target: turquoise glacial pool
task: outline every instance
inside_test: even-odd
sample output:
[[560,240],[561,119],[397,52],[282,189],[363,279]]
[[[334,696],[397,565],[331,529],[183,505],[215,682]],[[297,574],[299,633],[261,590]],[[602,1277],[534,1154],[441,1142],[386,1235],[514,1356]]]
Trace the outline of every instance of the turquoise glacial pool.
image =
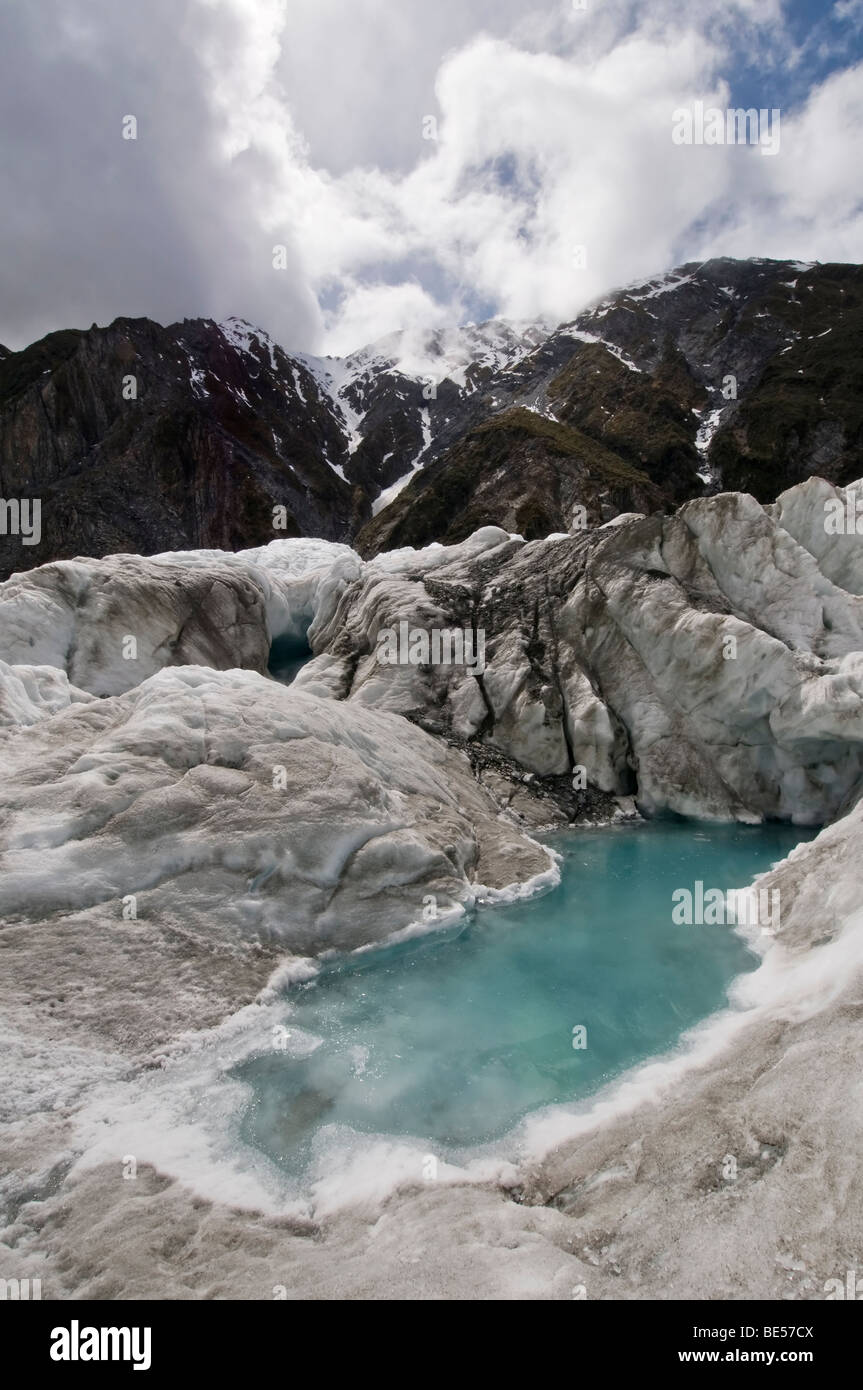
[[724,1005],[731,980],[758,960],[730,926],[679,926],[672,921],[672,894],[676,888],[739,888],[817,832],[781,825],[754,827],[661,820],[545,837],[563,857],[561,885],[543,896],[509,906],[481,909],[458,928],[328,962],[318,977],[286,994],[287,1049],[249,1058],[232,1073],[251,1087],[240,1137],[294,1175],[306,1170],[321,1142],[349,1140],[351,1134],[410,1136],[451,1155],[501,1137],[528,1113],[550,1104],[582,1100],[635,1064],[673,1048],[684,1031]]

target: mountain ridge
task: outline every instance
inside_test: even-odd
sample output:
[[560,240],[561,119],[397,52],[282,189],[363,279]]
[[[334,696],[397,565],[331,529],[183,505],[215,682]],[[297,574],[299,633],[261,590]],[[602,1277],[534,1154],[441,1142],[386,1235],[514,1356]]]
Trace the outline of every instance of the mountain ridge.
[[863,320],[863,271],[860,266],[727,258],[682,266],[610,293],[558,327],[496,320],[423,334],[403,329],[340,359],[290,352],[243,319],[189,319],[164,327],[146,318],[118,318],[105,328],[58,330],[19,352],[0,353],[0,498],[41,498],[42,532],[38,546],[0,533],[0,576],[60,557],[189,548],[238,549],[297,534],[352,542],[365,555],[397,545],[459,539],[480,524],[499,524],[531,537],[570,529],[575,505],[593,525],[628,511],[666,511],[722,485],[751,492],[764,503],[815,471],[840,485],[863,473],[863,370],[858,347]]

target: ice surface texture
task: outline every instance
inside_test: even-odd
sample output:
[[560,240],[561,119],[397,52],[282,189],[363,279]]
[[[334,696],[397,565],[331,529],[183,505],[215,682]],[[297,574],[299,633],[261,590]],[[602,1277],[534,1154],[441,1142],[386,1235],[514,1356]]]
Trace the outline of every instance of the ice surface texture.
[[[389,553],[365,563],[344,547],[285,540],[255,552],[116,557],[53,563],[0,584],[0,852],[4,961],[4,1099],[13,1112],[3,1137],[4,1182],[19,1203],[36,1187],[46,1201],[22,1210],[3,1251],[6,1277],[42,1273],[82,1295],[268,1297],[290,1268],[295,1287],[340,1295],[566,1297],[585,1281],[592,1297],[820,1296],[825,1278],[842,1277],[863,1246],[859,1158],[860,834],[863,662],[860,552],[825,535],[823,503],[837,490],[811,479],[766,509],[742,493],[690,502],[673,517],[627,518],[593,531],[528,544],[490,527],[458,546]],[[332,1218],[323,1245],[262,1218],[252,1250],[246,1220],[219,1203],[202,1214],[186,1189],[149,1174],[125,1184],[111,1146],[117,1099],[92,1124],[104,1130],[103,1166],[50,1195],[81,1146],[75,1107],[86,1086],[131,1077],[193,1029],[202,1049],[223,1046],[227,1018],[255,1001],[285,956],[365,943],[416,921],[431,896],[444,914],[484,889],[536,882],[549,860],[475,780],[465,756],[416,725],[456,740],[475,734],[538,773],[564,773],[582,763],[596,785],[655,807],[744,821],[770,815],[836,822],[774,872],[782,890],[783,930],[746,986],[745,1010],[711,1024],[692,1053],[636,1079],[601,1112],[533,1135],[531,1163],[470,1189],[457,1177],[391,1202],[386,1226]],[[487,666],[481,680],[458,668],[382,667],[373,656],[378,630],[404,619],[415,625],[484,628]],[[272,638],[307,631],[315,656],[288,690],[263,675]],[[189,1245],[160,1272],[147,1252],[170,1238]],[[727,1153],[738,1159],[737,1185],[720,1178]],[[519,1186],[535,1206],[504,1201],[506,1184]]]

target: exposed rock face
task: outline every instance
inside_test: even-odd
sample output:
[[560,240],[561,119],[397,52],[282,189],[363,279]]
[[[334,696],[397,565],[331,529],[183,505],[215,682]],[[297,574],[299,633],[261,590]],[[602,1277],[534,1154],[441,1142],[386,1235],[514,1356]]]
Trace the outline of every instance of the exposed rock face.
[[281,535],[356,541],[363,555],[403,544],[462,539],[483,523],[500,524],[531,539],[569,527],[574,505],[583,506],[591,523],[631,510],[667,510],[722,483],[768,501],[813,472],[840,486],[863,473],[862,395],[858,348],[863,315],[860,267],[716,259],[622,290],[552,332],[539,325],[483,324],[416,343],[399,333],[341,360],[291,354],[243,321],[189,321],[164,328],[145,319],[118,319],[110,327],[56,332],[21,352],[0,355],[0,499],[40,499],[41,536],[32,546],[5,525],[0,530],[0,578],[53,559],[200,547],[233,550],[259,546]]
[[741,331],[759,335],[765,323],[783,332],[786,341],[762,366],[754,388],[741,396],[737,409],[726,412],[710,451],[710,463],[726,487],[750,491],[762,501],[772,500],[780,491],[814,473],[840,485],[860,476],[863,441],[863,366],[860,349],[863,308],[863,271],[860,266],[824,265],[788,275],[786,283],[773,284],[759,302],[750,302],[741,318]]
[[[165,329],[147,320],[119,319],[106,329],[55,334],[0,364],[0,476],[2,497],[38,497],[41,501],[41,541],[32,547],[14,536],[2,536],[2,576],[52,558],[212,546],[232,550],[276,539],[273,507],[286,508],[277,518],[284,535],[316,535],[337,540],[351,531],[352,487],[335,470],[346,454],[343,429],[309,370],[260,337],[232,334],[212,323],[193,321]],[[132,378],[136,397],[124,397]]]
[[515,326],[499,319],[480,325],[469,325],[454,331],[437,330],[418,339],[412,331],[396,332],[341,359],[301,356],[345,426],[348,456],[344,473],[380,509],[413,469],[421,468],[463,433],[469,421],[487,416],[492,410],[494,385],[501,374],[526,357],[548,334],[540,324]]
[[465,539],[482,526],[491,524],[533,540],[569,528],[575,515],[586,524],[596,524],[625,511],[650,511],[662,507],[667,497],[646,475],[582,432],[519,406],[498,414],[469,431],[456,445],[426,466],[411,485],[361,531],[358,544],[365,553],[409,545],[422,546],[438,539],[451,544]]
[[[793,262],[719,260],[685,265],[659,279],[618,291],[553,333],[530,354],[509,365],[494,378],[484,396],[471,402],[471,432],[460,444],[442,431],[443,455],[420,471],[393,503],[360,532],[356,545],[365,554],[401,544],[460,539],[467,533],[459,509],[467,509],[472,526],[494,521],[531,538],[570,526],[567,495],[543,458],[531,487],[531,457],[513,438],[512,408],[524,407],[577,433],[558,432],[558,454],[569,461],[553,470],[572,480],[573,464],[580,465],[581,500],[593,522],[627,510],[666,509],[717,485],[748,491],[764,502],[813,472],[843,484],[863,472],[863,393],[859,349],[863,317],[863,273],[858,266],[802,266]],[[500,474],[502,439],[515,463],[515,479]],[[645,476],[655,489],[648,507],[635,499],[634,486],[644,488]],[[482,434],[477,408],[492,414],[493,433]],[[513,528],[511,498],[523,512],[523,524]]]
[[[0,369],[0,497],[41,499],[40,543],[28,545],[16,534],[0,532],[0,578],[54,558],[211,547],[232,550],[263,544],[281,536],[349,537],[371,515],[371,501],[418,461],[437,432],[458,426],[466,400],[504,364],[531,350],[540,334],[521,336],[505,325],[465,331],[447,357],[434,339],[423,347],[427,365],[404,359],[397,336],[342,360],[288,354],[263,333],[240,320],[192,320],[164,328],[145,319],[118,319],[106,329],[58,332],[3,360]],[[424,376],[441,362],[432,397]]]

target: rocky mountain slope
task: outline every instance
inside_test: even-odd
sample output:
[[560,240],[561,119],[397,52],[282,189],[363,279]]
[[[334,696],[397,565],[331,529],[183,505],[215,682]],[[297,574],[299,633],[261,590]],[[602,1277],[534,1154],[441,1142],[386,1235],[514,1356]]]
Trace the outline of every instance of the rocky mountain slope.
[[557,329],[495,322],[422,338],[405,331],[339,360],[288,352],[242,320],[185,322],[165,328],[144,319],[119,319],[106,328],[59,331],[20,352],[0,353],[0,498],[41,500],[41,537],[34,546],[12,533],[0,534],[0,577],[60,557],[203,547],[238,550],[284,535],[351,541],[366,556],[397,545],[462,540],[480,525],[496,524],[532,539],[630,511],[666,511],[721,484],[767,500],[814,472],[840,486],[863,473],[863,370],[859,354],[863,274],[859,266],[719,260],[688,266],[617,292]]
[[[362,530],[356,543],[363,554],[396,545],[460,539],[477,524],[497,523],[533,539],[571,526],[570,496],[577,493],[591,523],[640,507],[639,494],[664,509],[719,486],[750,491],[762,502],[815,472],[840,485],[858,476],[863,466],[863,363],[859,347],[863,318],[863,271],[859,266],[798,264],[790,262],[718,260],[685,266],[657,279],[617,292],[553,332],[535,351],[500,372],[491,384],[482,417],[472,416],[473,431],[447,448],[407,485],[396,501]],[[475,428],[480,417],[492,430],[486,435]],[[532,429],[520,406],[534,413]]]

